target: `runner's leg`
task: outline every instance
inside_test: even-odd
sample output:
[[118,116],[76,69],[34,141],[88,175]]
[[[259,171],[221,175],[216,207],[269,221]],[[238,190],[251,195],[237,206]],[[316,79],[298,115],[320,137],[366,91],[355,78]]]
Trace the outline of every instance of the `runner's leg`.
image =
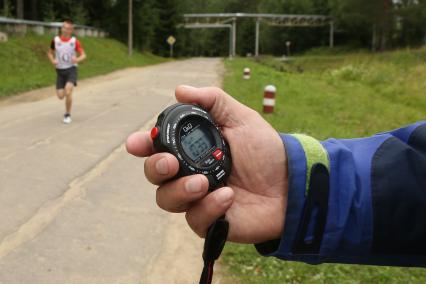
[[67,114],[71,114],[72,104],[72,95],[74,84],[71,82],[67,82],[67,84],[65,85],[66,105],[66,112]]
[[58,99],[62,100],[65,96],[65,90],[63,89],[58,89],[56,90],[56,94],[58,98]]
[[60,70],[56,70],[57,75],[56,84],[56,94],[58,98],[58,99],[62,100],[65,96],[65,90],[64,90],[66,82],[66,78],[63,75]]

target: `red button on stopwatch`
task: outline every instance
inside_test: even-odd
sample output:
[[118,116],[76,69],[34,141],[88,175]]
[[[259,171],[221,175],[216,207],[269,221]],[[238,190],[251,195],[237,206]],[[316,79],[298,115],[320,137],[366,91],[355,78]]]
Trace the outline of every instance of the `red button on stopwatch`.
[[223,156],[223,152],[219,149],[215,150],[213,153],[213,157],[217,160],[221,160]]
[[157,127],[153,127],[155,128],[152,128],[151,133],[150,135],[153,140],[157,137],[159,133],[159,129]]

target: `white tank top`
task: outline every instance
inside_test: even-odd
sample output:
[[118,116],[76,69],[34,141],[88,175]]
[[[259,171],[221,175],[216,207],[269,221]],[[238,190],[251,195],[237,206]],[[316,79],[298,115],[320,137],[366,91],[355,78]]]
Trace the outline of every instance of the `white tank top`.
[[72,63],[72,58],[76,56],[76,39],[77,38],[73,37],[68,41],[62,41],[59,36],[54,37],[55,49],[55,53],[58,63],[56,66],[57,69],[65,69],[78,65]]

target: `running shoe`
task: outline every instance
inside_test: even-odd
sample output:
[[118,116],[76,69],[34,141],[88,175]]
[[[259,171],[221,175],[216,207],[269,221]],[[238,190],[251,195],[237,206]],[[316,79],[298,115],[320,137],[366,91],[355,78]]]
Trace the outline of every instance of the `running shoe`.
[[66,124],[70,124],[72,122],[71,115],[69,114],[65,114],[64,116],[63,123]]

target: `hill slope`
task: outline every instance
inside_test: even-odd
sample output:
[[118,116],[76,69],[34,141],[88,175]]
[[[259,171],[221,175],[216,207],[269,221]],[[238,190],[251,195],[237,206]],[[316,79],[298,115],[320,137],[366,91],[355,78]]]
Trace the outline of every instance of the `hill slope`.
[[[46,55],[51,40],[51,36],[28,36],[20,38],[11,37],[7,43],[0,43],[0,97],[6,96],[33,89],[54,84],[55,80],[55,72]],[[79,66],[79,79],[107,73],[117,69],[135,66],[140,66],[157,63],[164,61],[165,59],[154,55],[135,52],[132,58],[127,57],[127,47],[116,40],[104,38],[79,38],[89,58]]]

